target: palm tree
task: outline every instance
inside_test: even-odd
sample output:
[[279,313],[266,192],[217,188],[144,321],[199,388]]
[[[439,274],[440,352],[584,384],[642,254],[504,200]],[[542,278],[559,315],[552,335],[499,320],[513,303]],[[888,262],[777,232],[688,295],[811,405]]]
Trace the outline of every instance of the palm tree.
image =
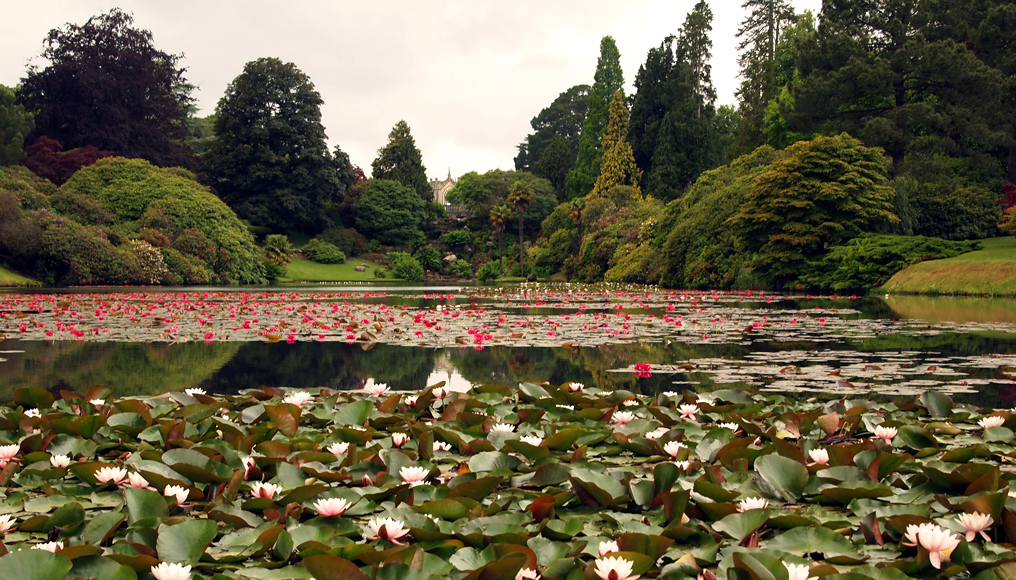
[[516,181],[512,186],[508,195],[508,202],[512,204],[518,213],[519,223],[519,246],[520,256],[519,260],[520,270],[520,275],[524,276],[524,259],[523,236],[523,215],[525,211],[531,204],[535,197],[532,187],[528,183],[521,181]]
[[503,236],[508,222],[512,216],[512,209],[505,204],[492,208],[489,217],[490,221],[498,238],[500,262],[500,275],[504,277],[503,246]]

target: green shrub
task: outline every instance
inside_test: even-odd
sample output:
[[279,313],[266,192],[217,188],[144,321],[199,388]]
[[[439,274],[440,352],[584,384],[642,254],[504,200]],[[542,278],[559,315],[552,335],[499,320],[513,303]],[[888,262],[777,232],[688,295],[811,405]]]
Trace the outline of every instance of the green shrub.
[[182,253],[188,255],[193,256],[200,259],[207,264],[213,263],[217,254],[215,245],[204,233],[195,228],[190,228],[180,233],[173,242],[173,247]]
[[350,228],[335,227],[324,231],[315,238],[322,242],[331,243],[347,256],[359,256],[364,252],[367,242],[365,238],[354,229]]
[[346,255],[333,244],[314,238],[301,249],[306,257],[314,262],[324,264],[339,264],[344,263],[346,259]]
[[25,167],[18,165],[0,167],[0,191],[8,191],[15,194],[23,210],[37,210],[51,207],[49,197],[56,193],[57,189],[51,182],[34,174]]
[[878,235],[870,234],[857,237],[841,246],[834,246],[819,260],[810,262],[804,274],[799,278],[798,283],[801,287],[819,290],[840,292],[875,288],[884,284],[897,272],[911,265],[925,260],[947,258],[978,249],[979,243],[975,241],[952,241],[921,236]]
[[356,210],[356,226],[359,231],[385,244],[402,244],[412,239],[418,232],[425,213],[425,203],[414,189],[407,187],[396,181],[381,179],[376,179],[369,182],[364,194],[359,200]]
[[459,278],[468,278],[472,277],[473,271],[471,264],[467,261],[463,259],[457,259],[448,266],[448,271]]
[[440,252],[435,248],[431,246],[425,246],[416,251],[414,256],[424,269],[428,271],[435,272],[441,270],[442,261]]
[[291,262],[293,249],[288,237],[282,234],[273,234],[266,237],[264,245],[264,250],[265,262],[274,264],[284,267]]
[[270,280],[275,280],[284,277],[286,274],[287,269],[285,265],[275,262],[266,260],[264,264],[266,275]]
[[166,284],[203,285],[207,284],[218,283],[218,277],[205,263],[198,258],[186,256],[174,248],[162,248],[162,255],[168,271],[166,278]]
[[42,230],[42,255],[36,265],[38,276],[59,285],[138,285],[151,283],[141,259],[125,248],[119,248],[110,241],[102,230],[82,225],[72,220],[60,217],[45,209],[34,213],[36,221]]
[[392,263],[391,269],[393,277],[413,282],[417,282],[422,281],[424,272],[422,265],[414,258],[407,253],[399,252],[390,252],[388,256]]
[[386,276],[386,270],[382,267],[378,267],[374,269],[373,275],[374,277],[380,279],[384,279]]
[[107,226],[114,223],[113,217],[98,200],[82,195],[60,191],[50,197],[51,206],[55,211],[84,225]]
[[453,230],[446,233],[442,236],[442,240],[449,248],[456,249],[466,246],[470,243],[470,235],[468,230]]
[[476,280],[481,283],[485,284],[489,283],[499,277],[500,266],[497,261],[488,261],[479,268],[476,273]]

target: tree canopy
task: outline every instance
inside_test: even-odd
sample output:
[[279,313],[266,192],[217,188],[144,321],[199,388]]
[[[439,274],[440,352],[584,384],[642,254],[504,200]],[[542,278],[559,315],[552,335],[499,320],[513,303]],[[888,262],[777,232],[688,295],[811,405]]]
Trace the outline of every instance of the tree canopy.
[[364,193],[358,202],[356,220],[356,227],[359,232],[369,237],[373,237],[386,244],[399,244],[409,241],[419,230],[423,215],[425,203],[414,189],[393,180],[375,178],[368,183]]
[[410,132],[410,127],[404,120],[400,120],[393,128],[388,137],[388,143],[382,148],[378,150],[378,156],[372,163],[372,178],[377,179],[394,180],[416,191],[420,198],[426,201],[433,201],[433,190],[428,181],[420,150],[415,146],[415,141]]
[[34,126],[33,116],[25,111],[24,107],[16,103],[14,90],[0,84],[0,166],[16,163],[23,159],[25,155],[24,150],[25,140]]
[[185,117],[192,87],[184,77],[185,69],[178,67],[180,56],[166,53],[155,47],[151,32],[133,27],[133,18],[118,8],[113,8],[108,13],[90,18],[84,25],[70,24],[48,32],[41,57],[50,63],[44,68],[30,66],[18,92],[18,101],[36,117],[33,137],[44,135],[59,140],[67,149],[90,145],[127,157],[142,158],[160,166],[187,165],[189,160],[183,144],[186,134]]
[[323,101],[309,78],[292,63],[285,63],[277,58],[261,58],[245,64],[243,72],[232,81],[216,107],[215,138],[206,157],[206,164],[213,187],[241,218],[274,231],[315,233],[332,226],[324,211],[331,203],[339,201],[344,189],[328,149],[320,111]]
[[563,92],[547,107],[531,120],[531,126],[535,132],[528,135],[525,141],[518,146],[518,154],[514,160],[516,170],[527,171],[549,180],[559,194],[563,194],[568,171],[574,166],[578,153],[578,145],[587,111],[590,87],[586,85],[576,85]]
[[599,175],[590,196],[592,197],[605,195],[616,186],[625,185],[632,187],[634,195],[641,197],[641,191],[638,184],[642,173],[635,164],[631,145],[628,141],[629,114],[622,91],[618,90],[615,94],[610,106],[610,116],[607,130],[603,137],[602,144],[604,152]]

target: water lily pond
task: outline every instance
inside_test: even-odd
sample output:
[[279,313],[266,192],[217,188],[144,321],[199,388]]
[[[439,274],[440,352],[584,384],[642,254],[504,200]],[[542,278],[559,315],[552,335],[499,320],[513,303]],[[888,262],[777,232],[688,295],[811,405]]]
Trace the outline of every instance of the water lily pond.
[[169,292],[129,291],[0,295],[0,465],[0,580],[80,578],[393,579],[592,579],[713,577],[737,580],[885,580],[966,576],[1004,580],[1016,573],[1016,476],[1013,472],[1016,329],[1008,301],[682,292],[566,287],[489,290]]

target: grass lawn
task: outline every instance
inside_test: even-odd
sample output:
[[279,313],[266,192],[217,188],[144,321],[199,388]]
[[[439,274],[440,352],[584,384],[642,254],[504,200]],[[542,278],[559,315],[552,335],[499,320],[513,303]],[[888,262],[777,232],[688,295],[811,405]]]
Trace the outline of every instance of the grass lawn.
[[893,276],[883,288],[889,292],[932,294],[1003,295],[1016,295],[1016,237],[999,237],[982,240],[982,249],[946,259],[922,262],[909,267]]
[[[279,279],[279,282],[330,282],[361,281],[375,281],[380,279],[374,277],[374,271],[379,265],[356,258],[348,258],[344,264],[321,264],[295,257],[292,262],[288,265],[285,277]],[[367,269],[361,273],[354,270],[361,264],[367,264]],[[391,273],[388,274],[390,280]]]
[[42,286],[39,282],[25,277],[11,271],[0,265],[0,287],[15,287]]

